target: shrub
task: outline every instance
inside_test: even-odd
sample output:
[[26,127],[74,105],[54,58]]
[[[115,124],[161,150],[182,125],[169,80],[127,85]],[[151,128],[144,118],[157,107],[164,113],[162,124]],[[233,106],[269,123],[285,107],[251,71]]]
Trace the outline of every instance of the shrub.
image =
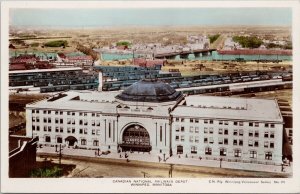
[[39,168],[32,171],[31,170],[30,177],[37,178],[44,178],[61,177],[63,173],[62,174],[62,169],[56,166],[49,168]]
[[49,47],[66,47],[68,44],[68,42],[64,40],[57,40],[55,41],[50,41],[44,44],[44,46]]

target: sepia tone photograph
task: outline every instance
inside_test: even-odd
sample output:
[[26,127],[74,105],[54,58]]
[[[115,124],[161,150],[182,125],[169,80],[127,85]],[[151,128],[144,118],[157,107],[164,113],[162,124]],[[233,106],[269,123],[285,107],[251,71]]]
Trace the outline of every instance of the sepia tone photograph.
[[6,69],[6,87],[0,91],[7,94],[7,121],[5,131],[6,145],[1,149],[8,149],[7,179],[23,178],[24,184],[29,180],[47,180],[51,178],[87,178],[93,180],[113,180],[114,185],[129,183],[133,190],[137,186],[167,187],[173,184],[184,184],[185,179],[225,178],[230,181],[252,178],[288,180],[294,178],[293,135],[293,37],[293,6],[279,7],[258,7],[152,6],[135,6],[121,7],[118,1],[107,7],[103,6],[69,8],[68,3],[58,8],[53,6],[7,6],[8,20],[8,38],[1,48],[7,50],[7,64],[1,60],[2,67]]

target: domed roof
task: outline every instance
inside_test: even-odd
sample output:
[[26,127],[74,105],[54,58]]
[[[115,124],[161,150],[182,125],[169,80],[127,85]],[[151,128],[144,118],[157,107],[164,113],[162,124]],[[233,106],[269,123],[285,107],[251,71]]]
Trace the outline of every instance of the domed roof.
[[158,102],[175,101],[182,96],[181,92],[177,91],[167,84],[163,83],[163,82],[155,80],[142,80],[133,84],[127,88],[120,94],[115,98],[125,101],[129,101],[148,102]]

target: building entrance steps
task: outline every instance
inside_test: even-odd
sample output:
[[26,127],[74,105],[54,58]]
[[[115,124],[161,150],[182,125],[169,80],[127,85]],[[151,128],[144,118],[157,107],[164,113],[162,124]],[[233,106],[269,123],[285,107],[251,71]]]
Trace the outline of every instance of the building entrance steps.
[[[191,157],[186,158],[186,155],[183,154],[179,156],[174,154],[171,158],[168,154],[155,154],[147,152],[120,152],[122,153],[115,152],[107,153],[103,152],[98,155],[95,150],[81,149],[70,148],[64,147],[62,151],[62,157],[67,156],[95,157],[100,158],[112,159],[125,160],[132,160],[148,162],[163,163],[170,164],[198,166],[207,167],[212,167],[228,169],[232,169],[252,171],[268,172],[277,173],[281,173],[285,174],[292,175],[293,167],[292,169],[293,164],[288,165],[284,165],[283,170],[281,165],[270,165],[247,163],[233,162],[214,160],[207,160],[203,157],[199,158],[200,157],[195,157],[191,158]],[[55,147],[49,147],[45,146],[41,148],[38,148],[37,153],[45,155],[46,154],[58,154],[55,149]]]

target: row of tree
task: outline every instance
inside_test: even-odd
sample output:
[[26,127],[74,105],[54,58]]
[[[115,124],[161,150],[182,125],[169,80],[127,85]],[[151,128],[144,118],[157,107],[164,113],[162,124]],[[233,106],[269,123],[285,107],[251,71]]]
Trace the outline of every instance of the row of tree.
[[238,43],[244,48],[257,48],[261,46],[263,42],[262,40],[255,36],[234,36],[233,39],[233,41]]

